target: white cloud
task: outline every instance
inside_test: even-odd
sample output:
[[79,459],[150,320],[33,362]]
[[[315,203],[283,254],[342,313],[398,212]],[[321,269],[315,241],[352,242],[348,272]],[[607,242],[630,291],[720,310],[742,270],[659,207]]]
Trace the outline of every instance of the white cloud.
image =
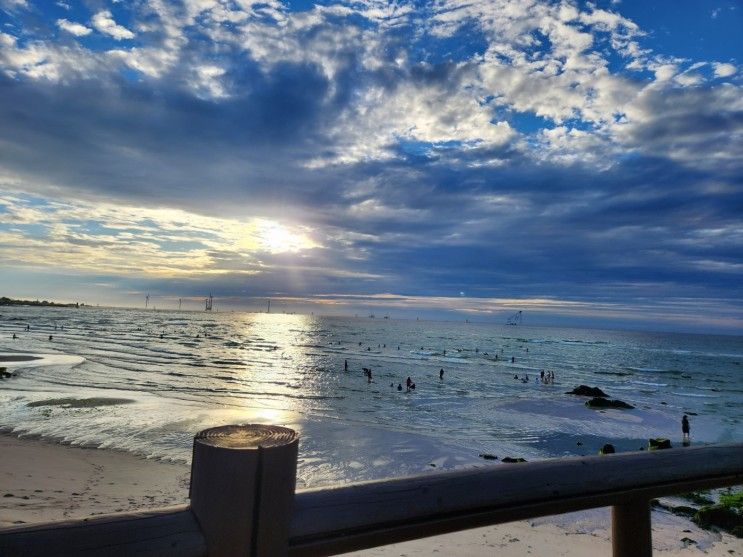
[[81,24],[64,19],[59,19],[55,22],[59,28],[78,37],[85,36],[91,33],[93,31],[91,29]]
[[0,0],[0,7],[4,7],[11,11],[16,8],[23,8],[28,9],[29,5],[27,0]]
[[738,72],[736,66],[730,63],[713,63],[715,77],[728,77],[733,75]]
[[[241,220],[208,217],[180,210],[161,209],[80,202],[50,201],[36,207],[25,198],[0,192],[0,203],[5,209],[0,215],[0,224],[21,225],[37,225],[33,231],[19,227],[0,229],[0,257],[6,262],[25,267],[44,267],[52,261],[58,268],[111,273],[136,273],[142,276],[192,276],[237,273],[255,274],[261,271],[261,258],[270,254],[297,254],[322,247],[312,238],[314,231],[306,227],[259,218],[249,218]],[[90,223],[96,223],[95,232],[88,229]]]
[[34,79],[41,79],[56,82],[62,82],[81,77],[85,78],[95,75],[100,75],[109,69],[102,64],[98,55],[77,45],[73,46],[61,46],[41,41],[31,41],[21,46],[14,36],[0,32],[0,70],[14,79],[22,75]]
[[103,10],[96,13],[91,20],[92,25],[100,32],[110,36],[118,41],[125,39],[131,39],[135,37],[134,33],[125,27],[117,24],[113,18],[112,13],[108,10]]

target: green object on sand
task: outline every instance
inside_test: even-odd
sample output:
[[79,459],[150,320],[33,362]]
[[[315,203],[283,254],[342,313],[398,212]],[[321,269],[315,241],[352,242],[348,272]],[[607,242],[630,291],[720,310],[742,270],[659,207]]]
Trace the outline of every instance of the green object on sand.
[[732,534],[739,538],[743,538],[743,514],[733,509],[722,504],[701,508],[693,517],[693,521],[701,527],[705,528],[714,527],[719,528]]
[[737,510],[739,512],[743,512],[743,491],[734,492],[725,494],[720,494],[719,499],[721,505]]
[[648,440],[648,450],[655,450],[668,449],[672,448],[670,440],[665,438],[652,438]]

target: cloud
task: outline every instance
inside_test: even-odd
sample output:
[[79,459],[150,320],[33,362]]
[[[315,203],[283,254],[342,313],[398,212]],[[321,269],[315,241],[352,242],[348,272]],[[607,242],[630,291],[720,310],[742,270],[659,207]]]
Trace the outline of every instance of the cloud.
[[69,21],[66,19],[59,19],[55,22],[59,28],[78,37],[85,36],[91,33],[93,31],[91,29],[81,24],[74,22]]
[[0,223],[1,255],[8,264],[24,267],[42,268],[52,263],[60,269],[88,272],[170,277],[209,276],[224,274],[255,274],[281,254],[293,254],[320,248],[307,228],[263,219],[238,220],[203,216],[183,211],[112,205],[97,203],[48,201],[26,196],[0,195]]
[[[739,256],[742,245],[739,220],[743,109],[740,84],[712,78],[734,76],[736,66],[657,53],[647,46],[652,38],[619,11],[568,2],[442,1],[424,9],[409,3],[360,2],[331,4],[296,10],[274,1],[261,3],[204,1],[120,3],[115,16],[132,30],[117,24],[107,9],[93,16],[93,27],[115,40],[76,41],[32,27],[0,32],[0,202],[3,260],[19,268],[42,269],[51,261],[62,270],[142,281],[194,281],[239,296],[249,275],[252,294],[282,293],[299,299],[374,296],[384,291],[406,299],[504,299],[549,299],[586,304],[617,315],[623,302],[640,309],[643,299],[655,299],[660,312],[666,300],[698,299],[720,307],[741,294]],[[79,25],[52,17],[47,26]],[[474,312],[477,302],[455,309]]]
[[717,63],[717,62],[713,64],[714,68],[714,73],[715,77],[729,77],[733,75],[738,71],[735,65],[728,63]]
[[126,39],[133,39],[136,35],[124,26],[117,24],[113,18],[111,11],[107,10],[102,10],[93,15],[91,23],[95,29],[102,33],[110,36],[116,40],[119,41]]

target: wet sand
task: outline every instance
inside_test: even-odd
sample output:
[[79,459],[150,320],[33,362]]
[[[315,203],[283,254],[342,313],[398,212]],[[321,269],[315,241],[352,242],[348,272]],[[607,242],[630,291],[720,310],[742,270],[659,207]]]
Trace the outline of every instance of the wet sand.
[[86,517],[101,514],[167,506],[187,502],[190,467],[148,460],[123,452],[72,447],[30,439],[20,439],[7,435],[0,435],[0,527],[29,523],[44,522]]
[[0,354],[0,362],[25,362],[42,359],[41,357],[28,355],[18,355]]

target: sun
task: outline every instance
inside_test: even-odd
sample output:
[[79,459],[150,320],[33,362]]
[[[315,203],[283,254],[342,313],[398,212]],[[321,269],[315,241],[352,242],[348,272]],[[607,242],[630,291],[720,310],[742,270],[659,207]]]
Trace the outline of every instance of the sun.
[[258,224],[258,236],[260,245],[263,249],[272,253],[298,252],[302,250],[313,248],[318,246],[308,236],[301,232],[291,230],[287,227],[274,221],[266,220],[261,220]]

